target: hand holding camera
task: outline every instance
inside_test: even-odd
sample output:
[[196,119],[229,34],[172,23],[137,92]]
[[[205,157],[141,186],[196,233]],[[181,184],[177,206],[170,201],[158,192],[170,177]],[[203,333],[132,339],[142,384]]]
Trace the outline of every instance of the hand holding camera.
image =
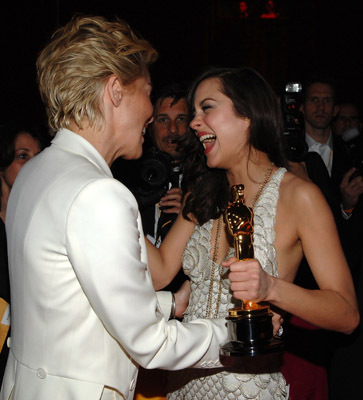
[[345,174],[341,183],[340,186],[343,202],[343,210],[349,210],[353,209],[356,205],[358,201],[360,196],[363,192],[363,185],[362,170],[357,168],[353,167]]

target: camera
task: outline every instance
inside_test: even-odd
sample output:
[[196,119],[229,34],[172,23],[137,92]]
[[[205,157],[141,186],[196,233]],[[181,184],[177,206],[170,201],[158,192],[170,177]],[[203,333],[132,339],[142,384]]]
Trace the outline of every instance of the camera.
[[305,130],[304,117],[300,109],[302,102],[302,86],[300,82],[288,82],[285,86],[284,92],[281,97],[281,107],[284,124],[284,135],[286,143],[287,155],[289,161],[298,162],[304,161],[308,152],[308,147],[305,141]]
[[138,202],[140,210],[158,202],[168,189],[168,184],[173,171],[172,166],[172,158],[168,153],[162,152],[153,146],[145,151],[140,161],[140,166],[138,176],[138,183],[135,188],[132,190]]

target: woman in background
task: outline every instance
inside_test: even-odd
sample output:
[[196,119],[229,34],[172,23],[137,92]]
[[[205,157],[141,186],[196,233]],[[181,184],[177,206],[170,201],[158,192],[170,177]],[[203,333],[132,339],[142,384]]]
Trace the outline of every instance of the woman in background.
[[[7,249],[5,226],[5,220],[7,204],[9,195],[17,174],[25,163],[41,151],[43,144],[41,133],[37,130],[13,123],[8,123],[0,126],[0,197],[1,201],[0,216],[0,294],[1,310],[6,309],[10,302],[10,289],[8,268]],[[3,343],[0,339],[0,386],[2,381],[7,359],[9,349],[5,340],[9,335],[9,330]],[[0,329],[7,329],[5,325],[1,325]]]

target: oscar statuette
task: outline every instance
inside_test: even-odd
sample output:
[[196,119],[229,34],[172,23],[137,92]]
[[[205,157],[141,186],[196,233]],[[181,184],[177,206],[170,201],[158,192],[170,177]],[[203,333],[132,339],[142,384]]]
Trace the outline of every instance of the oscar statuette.
[[[279,360],[279,356],[282,351],[283,343],[281,339],[274,338],[273,333],[272,314],[268,305],[258,303],[248,300],[244,300],[241,307],[232,308],[228,310],[229,314],[227,318],[228,341],[221,346],[220,351],[220,360],[223,365],[234,368],[243,369],[247,372],[255,373],[270,372],[278,368]],[[233,199],[225,211],[224,215],[228,231],[234,238],[235,257],[239,260],[254,258],[253,237],[253,209],[248,207],[244,203],[244,185],[235,185],[231,188]]]

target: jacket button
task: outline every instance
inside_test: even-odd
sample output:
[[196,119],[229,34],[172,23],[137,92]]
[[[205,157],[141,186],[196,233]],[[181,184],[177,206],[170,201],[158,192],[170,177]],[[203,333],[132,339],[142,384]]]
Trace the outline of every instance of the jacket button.
[[11,346],[11,337],[8,337],[7,342],[7,347],[10,348]]
[[45,379],[47,375],[44,369],[43,368],[39,368],[38,370],[37,368],[37,374],[38,378],[43,379]]

